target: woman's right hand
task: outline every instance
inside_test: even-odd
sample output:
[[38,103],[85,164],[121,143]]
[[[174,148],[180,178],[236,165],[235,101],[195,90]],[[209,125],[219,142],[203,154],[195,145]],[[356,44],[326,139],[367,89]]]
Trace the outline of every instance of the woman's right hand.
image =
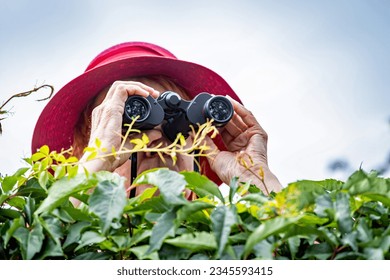
[[[122,125],[125,102],[130,95],[137,95],[145,97],[151,95],[155,98],[159,97],[159,92],[155,90],[151,87],[139,82],[131,81],[115,81],[107,91],[101,92],[96,101],[98,104],[103,98],[103,101],[93,109],[92,114],[90,139],[89,140],[88,146],[95,147],[95,139],[99,139],[101,143],[101,147],[107,149],[107,153],[111,153],[113,148],[118,151],[122,142]],[[103,160],[97,159],[90,162],[85,162],[89,154],[87,153],[83,155],[81,161],[85,161],[84,166],[90,171],[96,171],[100,170],[113,171],[129,159],[129,155],[125,155],[123,154],[117,157],[112,156],[108,157]],[[125,147],[131,149],[130,144],[128,140]]]

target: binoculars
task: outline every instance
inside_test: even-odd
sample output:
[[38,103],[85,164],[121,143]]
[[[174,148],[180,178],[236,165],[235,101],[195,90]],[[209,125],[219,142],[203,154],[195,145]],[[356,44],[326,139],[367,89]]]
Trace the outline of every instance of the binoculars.
[[152,96],[144,97],[135,95],[129,96],[125,103],[123,118],[123,124],[129,124],[138,116],[140,117],[133,123],[133,128],[144,130],[149,130],[161,124],[164,135],[172,142],[176,139],[178,133],[182,133],[183,136],[187,138],[191,130],[190,125],[203,124],[208,120],[213,120],[213,124],[217,127],[221,127],[228,123],[233,116],[234,110],[230,101],[224,96],[213,95],[205,92],[199,93],[193,100],[189,101],[182,99],[179,94],[172,91],[164,91],[156,100]]

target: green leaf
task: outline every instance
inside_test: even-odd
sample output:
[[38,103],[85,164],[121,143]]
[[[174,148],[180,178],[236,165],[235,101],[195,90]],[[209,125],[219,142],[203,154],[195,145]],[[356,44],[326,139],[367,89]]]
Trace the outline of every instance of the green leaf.
[[[54,178],[56,179],[59,179],[65,176],[66,174],[66,167],[61,165],[57,166],[55,168]],[[54,170],[54,167],[53,168]]]
[[96,188],[93,193],[90,197],[89,201],[90,211],[99,217],[101,225],[102,234],[106,234],[110,227],[113,222],[117,222],[121,217],[123,213],[123,210],[126,204],[126,192],[124,186],[124,182],[122,179],[121,182],[118,184],[112,181],[105,181],[99,182]]
[[94,231],[85,231],[87,232],[83,233],[78,246],[75,249],[75,251],[77,251],[86,246],[95,245],[93,244],[98,244],[106,240],[106,237],[105,237]]
[[379,194],[373,193],[366,193],[365,192],[364,197],[366,197],[373,201],[377,201],[381,202],[388,207],[390,207],[390,197],[386,195]]
[[339,192],[336,197],[335,205],[335,209],[336,211],[335,216],[340,232],[343,234],[351,232],[353,224],[352,216],[351,214],[349,200],[350,198],[348,194]]
[[19,209],[19,210],[23,209],[26,203],[25,199],[21,197],[12,197],[12,198],[7,201],[7,202],[9,205]]
[[46,145],[44,145],[38,149],[38,151],[45,155],[49,155],[50,151],[49,147]]
[[34,199],[30,197],[25,197],[26,203],[24,207],[23,211],[27,220],[28,225],[29,224],[32,224],[33,216],[35,209],[35,199]]
[[263,194],[259,192],[260,193],[252,193],[248,194],[241,198],[240,199],[238,202],[242,202],[247,201],[255,204],[260,206],[264,204],[264,203],[268,203],[270,201],[269,197],[268,197]]
[[216,197],[224,204],[225,202],[222,194],[217,185],[206,177],[206,176],[200,174],[196,172],[192,172],[184,171],[179,173],[183,175],[184,176],[189,188],[200,197],[212,196],[213,198]]
[[158,252],[158,255],[160,260],[188,260],[192,254],[190,250],[182,248],[177,247],[166,243],[164,243],[162,247]]
[[16,176],[7,176],[6,178],[5,176],[1,184],[1,187],[4,193],[7,193],[11,191],[16,184],[18,180],[18,177]]
[[347,190],[352,195],[361,194],[368,195],[372,194],[381,195],[388,198],[390,197],[390,178],[383,178],[379,177],[375,172],[368,174],[362,170],[358,170],[349,177],[344,186],[343,189]]
[[184,234],[175,238],[166,240],[165,243],[178,247],[188,249],[194,252],[197,252],[207,250],[213,250],[217,249],[218,246],[216,240],[215,242],[215,237],[212,233],[206,232],[201,231],[201,232],[190,233],[188,234]]
[[112,259],[112,257],[109,253],[103,252],[95,252],[91,251],[93,252],[88,252],[78,255],[74,258],[72,259],[77,260],[107,260]]
[[329,244],[325,243],[322,243],[318,244],[314,244],[310,246],[309,247],[306,251],[303,257],[303,259],[310,259],[325,260],[331,257],[333,250],[331,246]]
[[229,243],[232,244],[241,244],[246,243],[244,242],[248,239],[249,233],[250,232],[238,232],[240,233],[230,235],[229,238]]
[[[389,233],[383,233],[383,237],[379,245],[379,246],[383,251],[384,252],[389,252],[390,246],[390,237]],[[390,227],[387,228],[390,229]]]
[[230,208],[224,205],[218,207],[211,213],[212,228],[214,232],[214,235],[218,245],[217,258],[219,258],[224,250],[228,241],[229,236],[231,232],[231,228],[236,222],[236,217],[234,211]]
[[137,213],[141,214],[147,212],[162,213],[168,211],[172,208],[169,204],[169,202],[165,201],[161,196],[157,196],[145,201],[139,205],[129,210],[128,211],[126,207],[126,212],[133,213]]
[[40,219],[40,222],[47,233],[47,234],[55,243],[61,247],[61,243],[60,239],[63,238],[64,235],[62,231],[63,230],[63,226],[60,220],[57,218],[52,217],[48,216]]
[[66,171],[67,174],[68,172],[68,176],[71,178],[74,177],[78,174],[78,170],[79,166],[77,165],[73,166],[67,166]]
[[55,209],[51,212],[52,215],[56,217],[62,221],[66,223],[73,223],[76,221],[72,217],[67,211],[70,207],[63,207]]
[[157,252],[148,253],[150,252],[149,245],[140,245],[142,246],[133,247],[129,250],[134,254],[135,254],[138,260],[159,260],[159,257]]
[[44,243],[43,250],[42,254],[39,255],[39,259],[44,259],[48,257],[62,257],[64,256],[64,252],[63,251],[60,243],[56,242],[52,239],[47,239],[47,241],[48,242]]
[[364,248],[364,254],[367,260],[384,260],[384,256],[383,251],[379,248]]
[[259,242],[254,246],[253,251],[257,258],[264,259],[274,259],[274,251],[276,244],[272,242],[270,242],[265,239]]
[[78,244],[80,242],[81,236],[81,232],[85,229],[90,226],[90,223],[86,222],[77,222],[69,227],[65,242],[64,241],[63,248],[69,247],[68,246],[76,243]]
[[39,180],[38,178],[39,183],[43,189],[46,189],[46,186],[49,180],[49,175],[48,171],[42,171],[39,175]]
[[143,184],[149,184],[158,187],[161,195],[165,201],[167,201],[171,205],[183,205],[189,202],[183,197],[184,190],[187,184],[185,180],[185,177],[177,172],[164,168],[159,168],[146,171],[142,173],[135,179],[134,184],[138,185]]
[[0,217],[5,217],[7,219],[15,219],[21,217],[22,215],[19,211],[11,209],[8,209],[0,208]]
[[38,152],[34,153],[31,157],[31,159],[34,163],[35,162],[39,161],[47,156],[47,155],[44,154],[40,152]]
[[291,259],[295,259],[297,252],[298,254],[300,242],[300,237],[298,236],[294,236],[292,237],[287,239],[287,244],[291,255]]
[[130,246],[133,246],[145,240],[151,236],[152,232],[152,230],[145,229],[141,229],[143,230],[138,231],[133,235],[131,239]]
[[249,237],[245,245],[245,254],[248,255],[252,249],[257,243],[271,235],[275,234],[286,229],[295,223],[298,222],[301,217],[300,216],[288,218],[282,216],[278,216],[270,220],[266,221],[259,226]]
[[11,238],[12,238],[15,232],[18,228],[23,227],[25,226],[25,222],[22,216],[21,217],[13,220],[10,220],[8,221],[10,225],[8,229],[6,231],[4,237],[3,235],[4,242],[4,246],[6,246]]
[[298,223],[303,225],[294,224],[292,225],[283,232],[283,239],[287,239],[296,236],[304,238],[318,240],[322,240],[327,243],[333,248],[337,246],[338,245],[337,240],[327,232],[328,228],[319,228],[315,227],[310,223],[311,224],[306,224],[307,219],[303,218],[308,215],[307,214],[300,219]]
[[356,229],[357,233],[357,239],[361,241],[362,242],[366,243],[370,242],[373,238],[372,230],[368,225],[365,219],[359,219],[359,221]]
[[80,221],[91,221],[93,218],[87,211],[82,209],[70,207],[61,207],[60,212],[65,211],[73,220]]
[[233,203],[233,198],[234,196],[237,192],[239,186],[239,182],[238,177],[233,177],[230,182],[229,187],[229,199],[230,203]]
[[207,209],[213,208],[216,206],[215,205],[205,202],[196,200],[180,208],[177,213],[178,218],[176,219],[179,221],[183,221],[188,219],[197,212],[200,211]]
[[167,212],[163,213],[157,221],[155,226],[154,226],[152,230],[152,234],[150,238],[150,246],[147,252],[145,253],[148,255],[154,251],[159,250],[161,247],[165,239],[174,235],[175,231],[175,226],[176,212],[172,210],[172,211]]
[[12,195],[9,195],[1,194],[0,197],[0,206]]
[[36,214],[40,214],[45,212],[49,212],[60,205],[64,200],[69,198],[72,194],[83,190],[87,190],[95,186],[98,182],[95,176],[86,177],[85,174],[80,174],[70,179],[64,177],[57,181],[53,183],[53,184],[49,190],[47,198],[43,201],[39,208],[36,210]]
[[314,210],[315,214],[319,216],[320,217],[329,217],[332,219],[334,218],[334,214],[333,203],[332,199],[328,193],[325,193],[325,194],[318,196],[315,201],[315,208]]
[[87,161],[91,161],[91,160],[95,159],[98,153],[97,151],[94,151],[88,155],[87,160]]
[[13,236],[15,237],[15,238],[19,243],[21,248],[22,254],[23,259],[27,259],[28,260],[33,259],[36,253],[37,253],[41,250],[44,238],[44,235],[40,223],[34,223],[31,231],[23,227],[19,227],[15,232]]
[[147,188],[140,194],[133,198],[129,199],[128,203],[125,209],[125,211],[130,210],[137,205],[138,205],[147,200],[153,198],[154,195],[158,189],[157,187],[150,187],[152,188]]
[[120,250],[126,250],[130,243],[130,239],[129,235],[125,234],[127,235],[115,235],[111,237],[112,239],[115,243],[119,249]]
[[28,167],[23,167],[21,168],[20,168],[12,175],[17,177],[19,178],[23,176],[21,175],[23,175],[29,170],[31,169]]
[[354,232],[347,233],[343,236],[341,242],[342,240],[343,245],[347,245],[350,246],[356,253],[358,250],[357,237],[357,233],[356,231],[352,231]]
[[97,148],[101,148],[101,140],[99,138],[95,138],[95,144]]
[[322,181],[314,181],[304,180],[290,184],[280,192],[276,194],[275,199],[281,201],[285,202],[283,206],[284,207],[290,210],[301,210],[305,208],[314,204],[317,197],[325,193],[325,189]]
[[46,190],[41,187],[37,179],[35,178],[31,178],[23,185],[19,188],[17,195],[22,196],[28,196],[34,198],[44,198],[48,195],[47,194]]

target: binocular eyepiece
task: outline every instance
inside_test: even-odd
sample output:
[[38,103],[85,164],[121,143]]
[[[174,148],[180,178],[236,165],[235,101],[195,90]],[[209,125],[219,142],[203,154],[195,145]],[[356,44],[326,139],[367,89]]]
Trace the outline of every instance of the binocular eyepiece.
[[182,133],[185,138],[191,130],[190,125],[203,124],[208,120],[213,120],[213,124],[218,127],[222,127],[228,123],[232,117],[234,112],[232,104],[226,97],[214,95],[204,92],[197,95],[193,100],[189,101],[182,99],[179,94],[171,91],[166,91],[156,99],[149,95],[147,98],[135,95],[129,96],[125,103],[125,108],[123,116],[123,124],[130,124],[138,115],[139,117],[135,122],[133,127],[142,130],[146,130],[151,129],[162,123],[162,129],[164,134],[170,141],[174,141],[178,133]]

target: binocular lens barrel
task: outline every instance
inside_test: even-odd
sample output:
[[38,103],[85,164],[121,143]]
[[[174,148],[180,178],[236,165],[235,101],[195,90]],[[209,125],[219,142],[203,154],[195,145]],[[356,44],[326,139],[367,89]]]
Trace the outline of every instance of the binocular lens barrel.
[[141,96],[129,96],[125,103],[125,110],[123,116],[123,124],[131,123],[134,118],[139,117],[134,124],[134,128],[145,130],[151,129],[160,124],[161,124],[165,135],[169,140],[173,141],[178,133],[182,133],[186,138],[191,129],[190,126],[205,123],[208,119],[212,119],[215,126],[221,127],[228,123],[233,116],[234,110],[232,104],[225,96],[215,96],[204,92],[197,95],[193,100],[189,101],[181,99],[180,95],[174,92],[167,91],[161,94],[159,98],[155,99],[150,95],[146,98]]
[[206,102],[204,110],[205,110],[205,115],[209,118],[214,120],[214,122],[217,126],[226,124],[232,117],[233,113],[233,108],[231,102],[226,98],[222,96],[215,96],[210,99]]
[[132,96],[132,98],[127,100],[126,104],[125,105],[125,113],[128,117],[129,119],[133,119],[139,116],[139,117],[136,122],[141,122],[145,120],[147,118],[150,113],[150,106],[148,101],[144,98],[140,96]]

